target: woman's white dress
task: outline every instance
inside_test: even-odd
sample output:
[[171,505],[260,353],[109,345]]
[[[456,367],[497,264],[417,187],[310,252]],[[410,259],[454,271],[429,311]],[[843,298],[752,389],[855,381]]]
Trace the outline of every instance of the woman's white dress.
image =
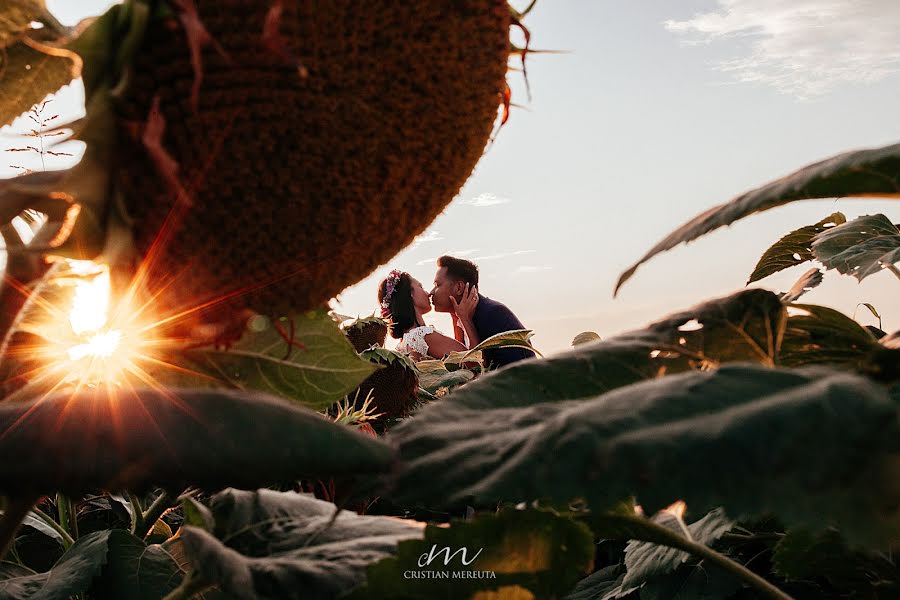
[[434,326],[418,326],[406,332],[397,346],[396,350],[406,354],[417,353],[422,357],[428,357],[428,345],[424,338],[435,331]]

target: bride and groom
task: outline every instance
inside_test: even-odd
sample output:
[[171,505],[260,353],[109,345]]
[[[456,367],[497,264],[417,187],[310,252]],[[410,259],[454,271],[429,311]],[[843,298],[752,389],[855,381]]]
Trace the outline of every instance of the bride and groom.
[[[463,351],[473,347],[483,340],[498,333],[524,328],[520,320],[503,304],[478,293],[479,274],[477,266],[470,261],[443,255],[438,259],[433,288],[428,293],[417,279],[405,272],[394,270],[379,284],[377,297],[381,305],[381,315],[390,321],[390,336],[401,340],[396,350],[409,354],[413,359],[442,358],[452,351]],[[498,368],[532,356],[531,352],[523,348],[486,349],[482,352],[485,368]],[[423,315],[433,309],[438,312],[451,313],[455,337],[446,336],[424,322]]]

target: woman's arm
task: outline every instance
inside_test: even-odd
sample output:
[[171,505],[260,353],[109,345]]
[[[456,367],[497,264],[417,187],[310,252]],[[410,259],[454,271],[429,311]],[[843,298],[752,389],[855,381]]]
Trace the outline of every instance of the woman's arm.
[[428,355],[437,359],[441,359],[451,352],[458,351],[464,351],[468,349],[461,343],[454,339],[437,332],[433,332],[425,336],[424,339],[428,346]]

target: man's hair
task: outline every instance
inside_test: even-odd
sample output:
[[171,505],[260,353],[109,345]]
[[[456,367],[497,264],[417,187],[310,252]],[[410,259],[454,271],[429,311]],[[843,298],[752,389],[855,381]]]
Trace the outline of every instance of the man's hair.
[[439,268],[446,268],[448,277],[457,280],[463,281],[477,288],[479,280],[479,271],[477,265],[470,261],[445,255],[437,259],[437,264]]

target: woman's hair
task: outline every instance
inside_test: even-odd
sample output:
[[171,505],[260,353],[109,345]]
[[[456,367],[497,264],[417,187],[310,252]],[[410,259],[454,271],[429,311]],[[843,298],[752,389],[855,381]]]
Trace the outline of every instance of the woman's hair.
[[[416,325],[416,314],[412,294],[411,276],[404,271],[397,276],[393,273],[379,283],[377,298],[382,307],[382,316],[390,319],[390,335],[396,339],[401,339],[404,333]],[[385,306],[385,299],[387,295],[387,306]]]

